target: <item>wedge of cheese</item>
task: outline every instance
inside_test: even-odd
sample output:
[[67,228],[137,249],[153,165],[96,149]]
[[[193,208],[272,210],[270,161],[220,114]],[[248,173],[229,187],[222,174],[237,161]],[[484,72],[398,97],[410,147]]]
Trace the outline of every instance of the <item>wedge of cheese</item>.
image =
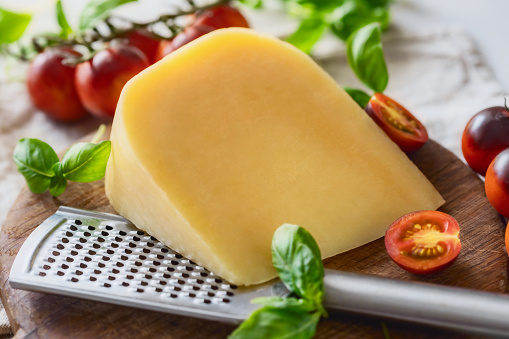
[[356,247],[383,236],[387,228],[394,220],[411,211],[438,208],[443,202],[441,196],[414,165],[368,116],[312,59],[289,44],[247,29],[220,29],[188,44],[133,78],[123,89],[113,124],[111,157],[106,172],[106,193],[116,211],[173,249],[235,284],[244,285],[260,283],[276,276],[271,259],[271,240],[276,228],[285,223],[297,224],[307,229],[317,241],[325,258]]

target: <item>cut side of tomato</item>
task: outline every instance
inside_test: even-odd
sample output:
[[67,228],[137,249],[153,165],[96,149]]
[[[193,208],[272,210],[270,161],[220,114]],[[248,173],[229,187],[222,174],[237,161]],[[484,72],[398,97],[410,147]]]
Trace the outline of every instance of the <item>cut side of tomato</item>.
[[395,221],[388,229],[385,236],[385,245],[389,255],[394,262],[404,269],[412,273],[419,274],[427,274],[436,272],[443,269],[452,264],[459,254],[461,249],[461,242],[459,238],[460,229],[457,221],[451,215],[436,211],[417,211],[406,215]]
[[380,93],[375,93],[371,98],[365,110],[372,119],[381,127],[391,140],[395,142],[404,152],[409,153],[417,151],[426,143],[429,138],[426,129],[419,120],[414,117],[407,109],[392,99]]

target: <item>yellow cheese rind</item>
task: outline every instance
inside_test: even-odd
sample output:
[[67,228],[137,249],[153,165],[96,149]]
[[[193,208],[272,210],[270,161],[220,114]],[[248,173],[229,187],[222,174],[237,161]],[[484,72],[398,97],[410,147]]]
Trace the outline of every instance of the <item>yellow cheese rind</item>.
[[223,29],[209,34],[185,46],[136,76],[124,87],[113,123],[111,156],[106,173],[106,193],[116,211],[185,256],[233,283],[247,285],[263,282],[277,276],[271,261],[270,245],[274,231],[284,223],[297,224],[306,228],[316,239],[324,258],[343,252],[383,236],[388,226],[399,217],[411,211],[437,208],[444,202],[440,195],[416,167],[349,96],[318,66],[306,55],[285,42],[244,29]]

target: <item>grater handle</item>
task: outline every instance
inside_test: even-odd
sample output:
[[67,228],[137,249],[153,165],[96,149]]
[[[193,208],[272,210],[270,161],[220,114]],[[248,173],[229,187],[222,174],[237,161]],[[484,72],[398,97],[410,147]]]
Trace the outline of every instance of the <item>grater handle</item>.
[[325,288],[324,304],[326,308],[406,321],[484,335],[509,338],[509,296],[494,293],[423,283],[410,282],[379,277],[331,270],[325,270],[324,284]]

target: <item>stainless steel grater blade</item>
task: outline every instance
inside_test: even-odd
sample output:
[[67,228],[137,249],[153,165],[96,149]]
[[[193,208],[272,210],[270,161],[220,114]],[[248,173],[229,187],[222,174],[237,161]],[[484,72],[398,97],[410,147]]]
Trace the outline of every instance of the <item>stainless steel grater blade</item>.
[[[238,323],[260,306],[249,303],[252,298],[263,296],[284,295],[288,292],[282,283],[277,280],[261,285],[250,287],[238,287],[231,284],[165,246],[154,238],[140,230],[127,220],[117,215],[91,212],[61,206],[58,211],[35,229],[22,246],[11,269],[9,280],[12,287],[71,296],[116,304],[227,322]],[[472,333],[509,338],[509,296],[472,290],[397,280],[325,269],[324,285],[325,289],[324,304],[326,308],[413,322]]]

